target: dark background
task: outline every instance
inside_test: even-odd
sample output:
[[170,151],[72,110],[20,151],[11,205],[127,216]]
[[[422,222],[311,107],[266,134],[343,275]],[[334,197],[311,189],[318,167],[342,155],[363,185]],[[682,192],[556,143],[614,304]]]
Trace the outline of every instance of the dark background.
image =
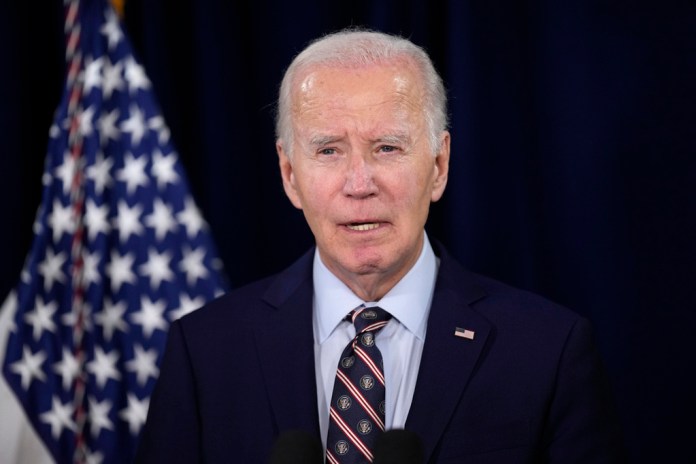
[[[288,62],[311,39],[344,26],[359,25],[405,35],[429,51],[448,88],[453,139],[450,181],[444,199],[433,208],[428,227],[429,235],[441,241],[470,269],[542,294],[591,318],[612,383],[633,462],[696,462],[696,344],[696,8],[694,2],[614,1],[446,1],[386,0],[339,2],[264,0],[243,3],[218,0],[128,0],[125,23],[139,58],[144,63],[188,174],[195,197],[214,234],[231,284],[235,287],[287,266],[313,242],[301,214],[283,196],[274,148],[273,113],[278,83]],[[11,2],[0,16],[0,44],[3,56],[0,75],[0,194],[2,199],[0,295],[5,295],[16,282],[32,238],[31,224],[40,200],[42,168],[53,111],[58,104],[63,84],[63,1]]]

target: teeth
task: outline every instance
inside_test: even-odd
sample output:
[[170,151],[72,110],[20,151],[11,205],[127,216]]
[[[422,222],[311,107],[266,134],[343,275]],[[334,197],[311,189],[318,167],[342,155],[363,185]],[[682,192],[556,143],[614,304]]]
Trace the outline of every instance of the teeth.
[[379,227],[379,223],[365,223],[363,224],[349,224],[347,227],[352,230],[357,231],[366,231],[373,230]]

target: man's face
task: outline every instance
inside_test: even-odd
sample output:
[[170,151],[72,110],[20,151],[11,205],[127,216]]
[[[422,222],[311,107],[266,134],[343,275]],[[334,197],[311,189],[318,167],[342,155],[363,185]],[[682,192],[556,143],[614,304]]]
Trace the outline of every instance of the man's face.
[[408,63],[402,61],[389,65],[371,66],[357,69],[317,67],[302,75],[292,94],[293,151],[291,157],[280,142],[277,147],[284,188],[293,205],[302,210],[313,233],[324,264],[359,296],[367,300],[380,299],[416,262],[422,247],[424,226],[431,202],[440,199],[446,185],[449,156],[449,133],[442,132],[440,147],[435,157],[432,151],[423,110],[423,92],[416,73]]

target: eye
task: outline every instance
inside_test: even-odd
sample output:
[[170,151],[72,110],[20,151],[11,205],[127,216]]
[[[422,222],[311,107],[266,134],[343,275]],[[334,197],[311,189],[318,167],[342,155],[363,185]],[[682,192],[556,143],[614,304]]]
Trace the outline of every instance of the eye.
[[389,153],[397,151],[398,149],[397,147],[390,145],[381,145],[378,150],[381,152],[385,153]]
[[332,155],[336,154],[336,149],[334,148],[323,148],[318,151],[318,153],[321,155]]

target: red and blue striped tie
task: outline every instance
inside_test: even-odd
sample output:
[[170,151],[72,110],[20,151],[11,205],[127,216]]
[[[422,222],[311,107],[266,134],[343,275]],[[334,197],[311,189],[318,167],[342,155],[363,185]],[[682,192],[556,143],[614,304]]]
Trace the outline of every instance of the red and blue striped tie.
[[378,307],[366,308],[362,305],[348,315],[356,329],[356,336],[343,351],[337,370],[331,403],[326,460],[327,464],[352,464],[373,462],[372,452],[377,436],[384,431],[385,411],[385,387],[382,356],[375,343],[376,334],[386,325],[391,316],[388,312]]

